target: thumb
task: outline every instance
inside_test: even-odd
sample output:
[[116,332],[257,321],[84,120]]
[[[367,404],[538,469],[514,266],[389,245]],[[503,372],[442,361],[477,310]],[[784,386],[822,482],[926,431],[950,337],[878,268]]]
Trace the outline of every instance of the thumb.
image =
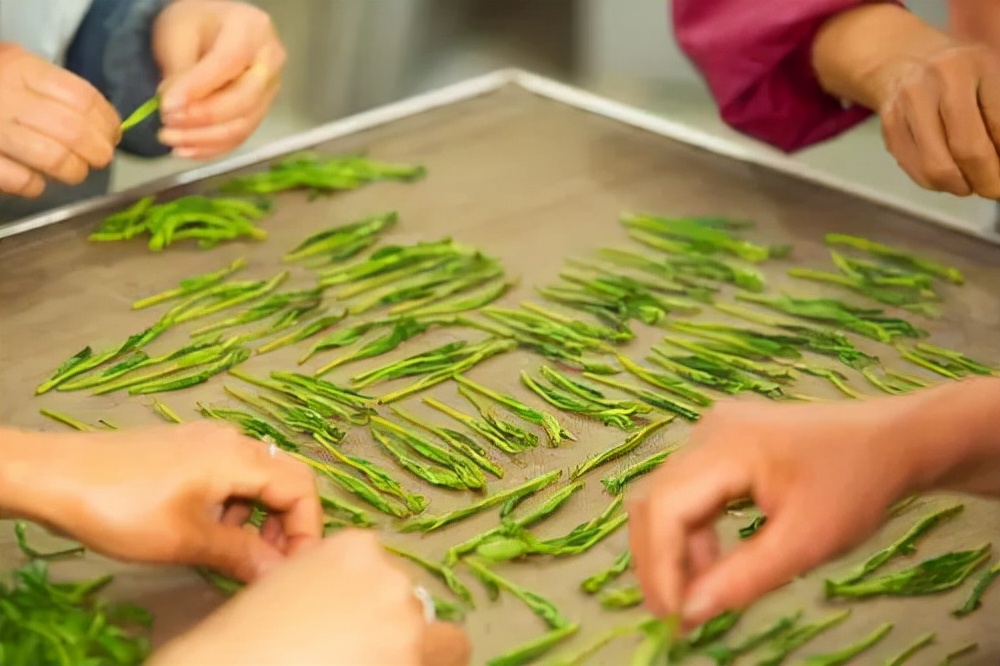
[[471,644],[466,634],[458,625],[442,622],[433,622],[425,628],[421,642],[421,666],[467,666],[471,661]]
[[738,545],[703,575],[693,581],[685,597],[682,613],[685,626],[696,626],[727,610],[743,609],[764,594],[788,582],[797,575],[823,561],[824,553],[817,546],[822,541],[802,525],[815,525],[777,517],[771,520],[754,536]]
[[239,526],[216,524],[203,534],[201,547],[198,554],[202,564],[243,582],[248,582],[256,579],[270,571],[284,559],[282,553],[260,536],[259,532]]

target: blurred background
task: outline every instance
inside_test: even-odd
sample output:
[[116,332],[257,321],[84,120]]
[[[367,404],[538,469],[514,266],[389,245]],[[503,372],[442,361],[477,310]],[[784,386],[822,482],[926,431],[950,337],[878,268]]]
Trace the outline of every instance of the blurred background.
[[[279,100],[258,132],[239,152],[245,152],[268,142],[349,115],[497,69],[514,66],[555,78],[766,152],[770,149],[731,132],[722,124],[703,83],[674,43],[667,0],[257,0],[253,3],[269,12],[288,48],[289,59]],[[979,199],[963,199],[926,192],[912,183],[884,150],[877,122],[871,122],[833,141],[797,154],[795,159],[841,178],[864,183],[930,209],[960,217],[979,227],[995,216],[995,203]],[[118,190],[193,167],[191,162],[169,158],[147,161],[123,156],[117,163],[112,189]],[[935,0],[912,0],[906,4],[924,19],[943,26],[946,18],[945,3]]]

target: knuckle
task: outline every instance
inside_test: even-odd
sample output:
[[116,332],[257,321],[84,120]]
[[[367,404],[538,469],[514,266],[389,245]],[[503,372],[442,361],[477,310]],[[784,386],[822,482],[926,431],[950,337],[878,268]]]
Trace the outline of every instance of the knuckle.
[[989,199],[1000,200],[1000,183],[995,179],[990,179],[987,183],[981,186],[977,187],[974,193],[981,197]]
[[926,164],[924,167],[924,174],[928,182],[935,188],[957,193],[957,190],[969,189],[964,184],[964,179],[958,168],[954,165]]
[[959,163],[974,166],[986,166],[993,162],[997,161],[996,151],[991,146],[987,146],[980,143],[973,144],[962,142],[964,143],[954,144],[950,145],[952,157]]
[[244,116],[240,116],[229,123],[226,129],[224,140],[229,141],[240,141],[250,134],[253,128],[249,119]]
[[163,530],[157,539],[157,547],[161,554],[163,561],[186,563],[202,561],[206,547],[204,539],[185,539],[181,529],[175,529],[173,530]]
[[67,184],[74,185],[81,183],[86,179],[89,171],[85,162],[74,154],[66,146],[60,146],[59,148],[51,150],[45,161],[47,171]]
[[20,196],[33,199],[40,197],[44,193],[46,185],[44,180],[36,174],[29,174],[27,184],[21,188]]
[[254,28],[263,32],[274,32],[274,25],[270,14],[262,9],[255,7],[247,6],[246,10],[249,25]]

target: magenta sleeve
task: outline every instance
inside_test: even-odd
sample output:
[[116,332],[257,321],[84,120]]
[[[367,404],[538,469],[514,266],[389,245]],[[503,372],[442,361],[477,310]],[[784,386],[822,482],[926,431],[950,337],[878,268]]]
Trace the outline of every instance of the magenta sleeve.
[[811,61],[811,47],[817,31],[830,16],[864,3],[869,0],[675,0],[671,0],[675,33],[681,48],[701,73],[717,103],[724,121],[737,130],[788,152],[794,151],[825,140],[850,128],[867,118],[871,111],[857,106],[845,107],[840,100],[824,91],[815,76]]

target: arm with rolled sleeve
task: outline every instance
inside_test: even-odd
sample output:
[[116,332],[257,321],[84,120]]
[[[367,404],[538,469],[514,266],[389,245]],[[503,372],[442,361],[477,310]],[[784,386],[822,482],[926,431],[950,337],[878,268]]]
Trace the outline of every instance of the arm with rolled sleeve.
[[865,4],[867,0],[769,0],[764,8],[758,0],[672,0],[673,25],[680,47],[700,71],[719,107],[722,118],[735,129],[787,152],[792,152],[831,138],[865,120],[872,113],[863,107],[846,105],[823,89],[813,70],[811,50],[817,32],[827,19],[841,12]]

